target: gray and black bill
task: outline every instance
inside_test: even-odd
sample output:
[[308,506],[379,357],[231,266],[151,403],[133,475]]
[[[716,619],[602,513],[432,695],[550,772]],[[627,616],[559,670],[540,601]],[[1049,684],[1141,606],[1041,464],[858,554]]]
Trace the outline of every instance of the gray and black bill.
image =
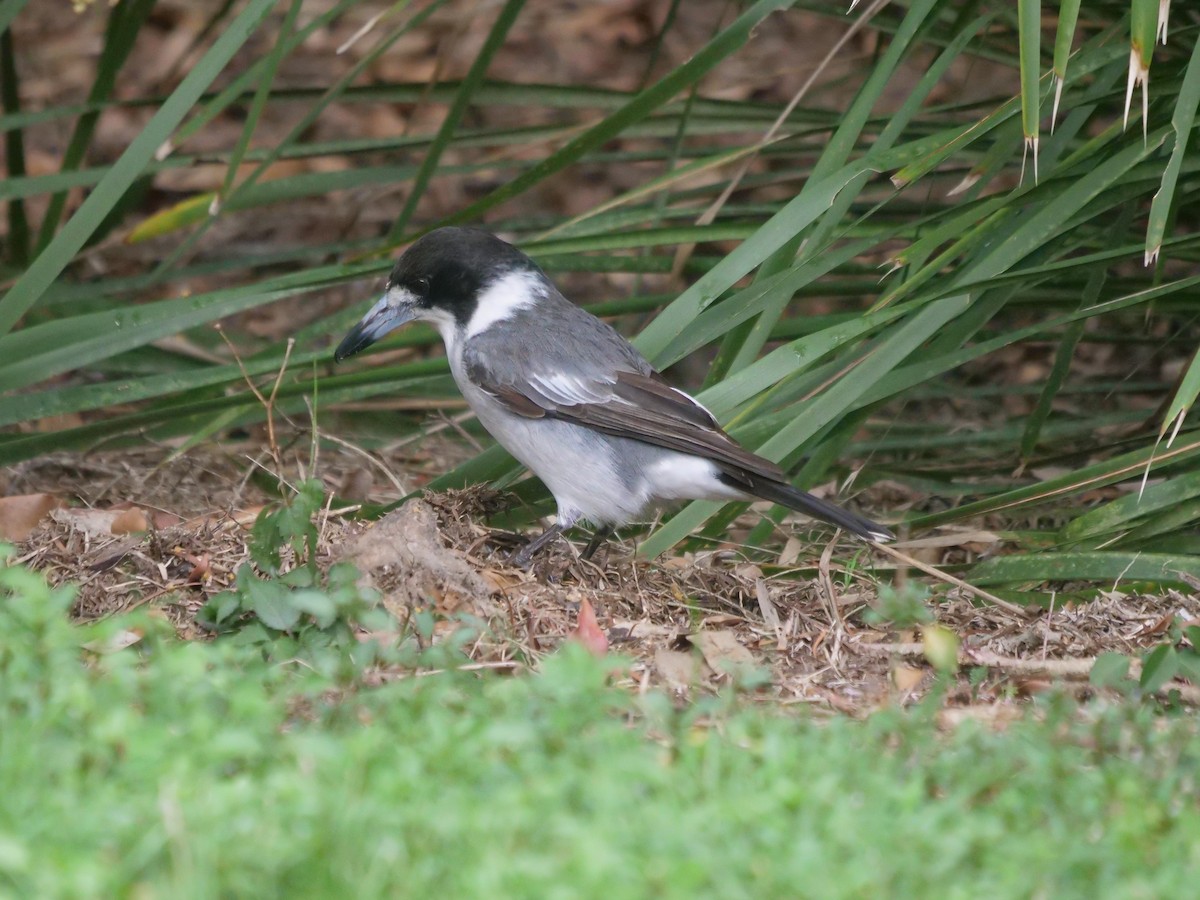
[[392,287],[384,295],[352,329],[339,344],[334,355],[335,362],[340,362],[376,342],[392,331],[412,320],[415,316],[414,298],[403,289]]

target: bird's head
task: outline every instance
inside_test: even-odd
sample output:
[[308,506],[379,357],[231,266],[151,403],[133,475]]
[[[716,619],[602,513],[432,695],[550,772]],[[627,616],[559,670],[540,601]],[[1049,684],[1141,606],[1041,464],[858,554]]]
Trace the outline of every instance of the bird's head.
[[383,295],[341,342],[335,352],[335,362],[352,356],[408,322],[418,320],[432,323],[448,342],[462,330],[472,334],[484,320],[492,321],[534,300],[544,275],[524,253],[488,232],[472,228],[445,227],[433,231],[417,240],[402,254],[389,275]]

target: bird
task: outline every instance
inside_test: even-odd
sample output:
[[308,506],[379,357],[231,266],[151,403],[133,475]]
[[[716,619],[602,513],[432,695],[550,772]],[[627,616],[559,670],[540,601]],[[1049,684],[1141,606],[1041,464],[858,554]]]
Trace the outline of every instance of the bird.
[[557,504],[556,522],[512,557],[513,564],[527,568],[535,554],[569,528],[586,521],[597,528],[582,557],[588,558],[619,526],[640,520],[676,502],[699,499],[729,501],[769,500],[834,525],[865,541],[882,543],[895,539],[891,530],[794,487],[781,466],[738,445],[699,401],[672,385],[614,328],[568,300],[534,261],[516,247],[484,229],[447,226],[429,231],[407,247],[390,272],[382,296],[339,343],[333,358],[340,363],[412,320],[430,323],[441,335],[454,381],[482,426],[514,457],[544,482]]

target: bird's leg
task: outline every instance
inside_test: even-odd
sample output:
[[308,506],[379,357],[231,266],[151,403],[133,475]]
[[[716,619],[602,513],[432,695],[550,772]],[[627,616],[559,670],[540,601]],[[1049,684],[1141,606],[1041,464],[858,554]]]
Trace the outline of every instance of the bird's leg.
[[520,568],[525,568],[529,566],[535,554],[552,541],[562,534],[565,526],[561,523],[557,523],[548,528],[541,534],[527,543],[519,552],[512,557],[511,564]]
[[597,528],[588,544],[581,555],[581,560],[589,560],[600,546],[614,533],[614,527],[610,525],[604,525]]

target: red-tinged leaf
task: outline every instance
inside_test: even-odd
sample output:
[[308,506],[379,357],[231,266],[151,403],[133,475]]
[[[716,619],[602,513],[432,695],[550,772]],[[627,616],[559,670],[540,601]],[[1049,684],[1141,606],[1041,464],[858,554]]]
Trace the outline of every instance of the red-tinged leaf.
[[149,521],[144,511],[136,507],[119,511],[112,522],[110,529],[112,534],[119,535],[144,532],[148,530],[150,526]]
[[607,652],[609,646],[607,636],[599,625],[590,601],[585,598],[581,602],[577,626],[571,636],[575,640],[584,646],[589,652],[598,657],[604,656]]

